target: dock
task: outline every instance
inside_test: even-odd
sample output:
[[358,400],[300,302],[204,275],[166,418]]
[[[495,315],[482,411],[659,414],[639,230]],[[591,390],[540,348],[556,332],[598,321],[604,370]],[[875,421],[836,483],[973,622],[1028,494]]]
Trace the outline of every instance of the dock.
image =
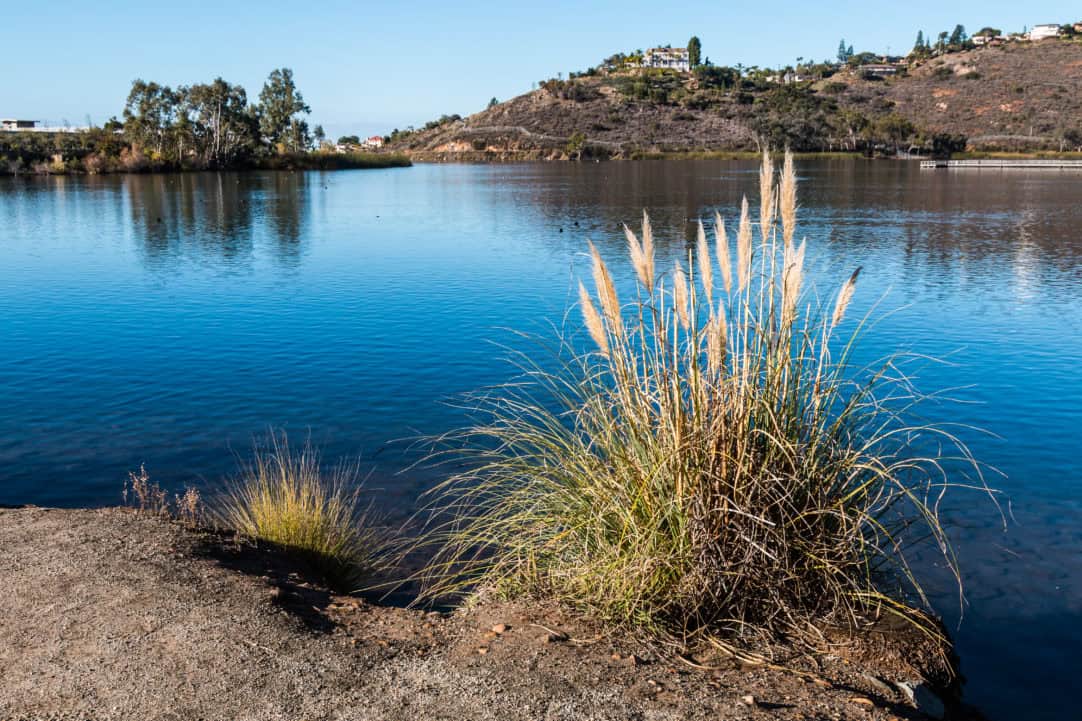
[[927,160],[921,161],[920,168],[925,169],[1065,169],[1082,170],[1082,159],[969,159],[965,160]]

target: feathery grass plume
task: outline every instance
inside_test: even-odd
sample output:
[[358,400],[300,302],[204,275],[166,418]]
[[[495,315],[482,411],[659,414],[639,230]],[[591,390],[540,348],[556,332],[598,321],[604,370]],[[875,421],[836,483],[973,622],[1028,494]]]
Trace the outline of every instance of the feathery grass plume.
[[797,182],[792,153],[786,149],[779,187],[779,195],[780,213],[782,224],[784,245],[788,248],[792,245],[796,224],[797,211],[796,188]]
[[730,295],[732,288],[732,272],[730,262],[730,253],[724,220],[719,212],[715,212],[716,252],[725,290],[726,295]]
[[783,326],[790,326],[795,318],[795,312],[800,293],[803,280],[803,267],[806,245],[805,239],[798,248],[790,251],[791,245],[786,245],[784,261],[785,267],[783,274],[782,309],[781,321]]
[[697,229],[697,239],[696,258],[698,266],[700,279],[707,297],[713,297],[713,283],[712,260],[709,248],[707,241],[705,229],[701,219],[699,219]]
[[752,232],[748,202],[746,196],[742,199],[740,219],[737,235],[737,247],[736,252],[737,258],[738,292],[743,292],[748,285],[751,276],[752,260]]
[[774,185],[774,168],[773,161],[768,150],[764,150],[762,162],[760,168],[760,232],[765,243],[767,234],[773,223],[775,208]]
[[836,327],[842,320],[854,294],[856,281],[862,268],[858,267],[843,285],[838,295],[832,315],[830,324],[831,328]]
[[652,292],[653,288],[653,282],[655,275],[655,251],[652,227],[650,219],[645,209],[643,212],[642,235],[642,251],[644,266],[644,272],[645,278],[643,282],[648,293]]
[[588,331],[602,355],[607,356],[609,352],[609,344],[603,321],[584,285],[580,281],[579,288],[579,295],[585,324]]
[[[780,259],[781,245],[767,242],[752,268],[746,202],[738,242],[740,288],[716,297],[693,292],[679,263],[673,280],[638,296],[636,312],[624,312],[625,331],[615,343],[582,283],[578,286],[587,326],[604,354],[581,353],[564,341],[555,365],[523,353],[517,356],[524,378],[475,397],[476,424],[440,438],[441,456],[455,471],[428,496],[432,518],[426,538],[436,549],[423,577],[426,599],[469,593],[478,586],[506,594],[542,594],[587,611],[604,622],[661,634],[751,638],[758,634],[821,641],[808,630],[828,626],[855,628],[891,613],[935,635],[938,631],[916,605],[927,602],[906,557],[912,544],[930,538],[960,585],[955,559],[938,513],[938,499],[964,463],[980,485],[982,468],[954,434],[908,415],[920,397],[900,371],[897,355],[866,371],[849,365],[862,323],[850,338],[832,338],[839,314],[812,301],[798,310],[796,272],[804,266],[804,246]],[[843,288],[836,310],[844,313],[856,274]]]
[[624,223],[623,228],[628,243],[629,253],[632,265],[639,278],[640,282],[645,286],[649,287],[648,282],[649,277],[647,271],[647,266],[642,246],[634,232]]
[[212,518],[220,525],[255,539],[277,544],[306,558],[340,590],[353,591],[372,574],[389,566],[391,539],[375,526],[361,503],[358,469],[354,466],[340,465],[328,471],[322,469],[318,452],[308,442],[299,450],[292,450],[284,433],[270,435],[264,448],[256,448],[251,460],[242,465],[239,477],[232,481],[211,510]]
[[593,243],[588,241],[592,259],[592,272],[595,285],[605,317],[613,333],[619,335],[623,328],[620,305],[612,279],[607,267]]
[[688,283],[686,274],[679,262],[676,262],[673,275],[673,305],[677,313],[680,322],[685,331],[689,329],[690,325],[690,312]]
[[724,301],[719,301],[716,310],[708,323],[707,334],[707,364],[711,374],[720,374],[724,369],[727,340],[727,324],[725,306]]

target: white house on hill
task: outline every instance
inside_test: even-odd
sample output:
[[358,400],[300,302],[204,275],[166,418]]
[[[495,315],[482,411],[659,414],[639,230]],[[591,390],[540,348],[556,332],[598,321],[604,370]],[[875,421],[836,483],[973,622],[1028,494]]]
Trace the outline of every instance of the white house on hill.
[[690,71],[689,54],[687,48],[654,48],[644,52],[643,67],[672,69],[683,72]]
[[1060,36],[1060,26],[1055,24],[1043,24],[1034,26],[1029,33],[1029,39],[1032,41],[1037,41],[1049,38],[1054,38]]

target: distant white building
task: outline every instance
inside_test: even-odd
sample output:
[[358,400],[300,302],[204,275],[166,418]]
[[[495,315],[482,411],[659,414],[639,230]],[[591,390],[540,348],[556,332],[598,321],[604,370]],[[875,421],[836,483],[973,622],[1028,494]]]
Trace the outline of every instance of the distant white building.
[[383,137],[376,135],[378,136],[372,136],[366,139],[363,143],[365,147],[377,149],[382,148],[383,144]]
[[1036,25],[1029,31],[1029,40],[1034,41],[1038,41],[1050,38],[1054,38],[1060,36],[1060,26],[1055,24],[1043,24],[1041,25]]
[[29,130],[36,128],[38,120],[0,119],[0,130],[10,131]]
[[645,52],[642,63],[643,67],[672,69],[683,72],[690,72],[690,62],[687,48],[653,48]]

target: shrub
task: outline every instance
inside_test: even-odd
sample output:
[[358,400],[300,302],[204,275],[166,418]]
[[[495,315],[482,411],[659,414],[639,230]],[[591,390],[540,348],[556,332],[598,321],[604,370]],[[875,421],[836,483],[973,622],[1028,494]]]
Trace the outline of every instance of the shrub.
[[123,502],[141,511],[174,518],[192,527],[201,525],[204,513],[201,495],[197,489],[187,486],[184,492],[176,494],[170,501],[169,494],[150,478],[145,466],[141,465],[138,472],[129,472],[123,491]]
[[220,524],[253,538],[277,544],[302,556],[313,563],[335,585],[344,590],[352,590],[371,573],[382,569],[386,564],[389,545],[383,533],[373,527],[360,501],[360,485],[356,467],[340,465],[324,474],[318,453],[308,443],[298,452],[291,451],[285,436],[271,435],[266,448],[255,450],[253,457],[216,505],[215,518]]
[[919,456],[918,450],[940,443],[968,462],[970,453],[947,431],[903,421],[916,396],[893,357],[864,376],[848,364],[862,323],[846,338],[842,327],[860,269],[843,282],[831,305],[820,307],[812,293],[802,293],[805,245],[795,246],[796,180],[789,155],[778,188],[769,158],[764,160],[758,223],[744,200],[733,253],[721,216],[716,217],[716,250],[712,250],[700,222],[697,247],[688,262],[662,277],[655,269],[653,232],[645,214],[641,236],[624,227],[638,286],[636,300],[622,305],[609,267],[591,244],[595,297],[580,284],[581,307],[593,350],[583,350],[570,338],[561,343],[564,364],[554,372],[522,355],[525,379],[477,398],[478,424],[440,438],[443,460],[466,464],[429,497],[435,517],[428,540],[440,545],[425,577],[428,598],[467,592],[477,584],[509,594],[543,594],[574,605],[610,623],[669,633],[786,634],[800,638],[817,624],[855,625],[887,611],[937,633],[916,606],[924,595],[905,558],[910,541],[933,538],[956,577],[954,558],[936,511],[947,458]]

